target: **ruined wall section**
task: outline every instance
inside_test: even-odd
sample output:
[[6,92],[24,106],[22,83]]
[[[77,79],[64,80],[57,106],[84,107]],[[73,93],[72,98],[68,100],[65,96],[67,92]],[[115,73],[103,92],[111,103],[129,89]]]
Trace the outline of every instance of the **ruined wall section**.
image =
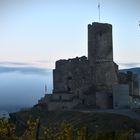
[[66,60],[60,60],[56,62],[56,68],[53,72],[53,74],[54,88],[53,93],[62,93],[73,94],[77,94],[77,95],[81,93],[81,90],[82,92],[85,87],[85,89],[89,87],[91,83],[91,70],[89,66],[89,62],[85,56],[83,56],[83,57]]
[[133,95],[135,96],[139,96],[139,81],[138,76],[139,75],[135,74],[133,76]]
[[127,73],[121,72],[119,72],[119,83],[122,84],[128,84],[129,86],[129,92],[130,96],[139,96],[139,88],[138,75],[136,74],[134,74],[130,71],[125,72]]

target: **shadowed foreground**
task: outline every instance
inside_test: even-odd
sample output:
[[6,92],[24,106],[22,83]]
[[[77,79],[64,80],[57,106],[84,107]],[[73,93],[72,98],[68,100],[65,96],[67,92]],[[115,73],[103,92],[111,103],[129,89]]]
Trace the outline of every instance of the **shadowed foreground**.
[[40,119],[40,122],[41,126],[53,127],[57,127],[60,124],[65,121],[66,123],[70,124],[75,128],[79,128],[84,127],[88,128],[88,133],[93,133],[99,131],[123,131],[128,131],[133,129],[136,132],[140,132],[140,124],[139,120],[133,119],[126,116],[113,113],[101,112],[88,112],[68,111],[48,111],[50,112],[40,110],[36,108],[32,108],[32,109],[24,111],[22,111],[10,114],[10,117],[11,121],[15,123],[18,131],[17,132],[18,134],[22,134],[24,132],[27,125],[27,120],[31,119],[33,120]]

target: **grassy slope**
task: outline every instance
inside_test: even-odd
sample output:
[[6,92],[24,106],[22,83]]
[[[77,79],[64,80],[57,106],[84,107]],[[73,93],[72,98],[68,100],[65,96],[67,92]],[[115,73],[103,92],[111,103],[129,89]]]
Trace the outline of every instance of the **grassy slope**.
[[[36,109],[32,109],[28,111],[23,111],[12,114],[12,119],[17,121],[19,119],[26,122],[29,118],[30,117],[35,118],[33,119],[40,118],[41,118],[41,121],[42,125],[53,126],[54,126],[62,122],[63,121],[65,121],[71,124],[76,127],[87,126],[90,132],[94,132],[97,130],[114,130],[119,131],[124,130],[128,130],[132,128],[137,131],[140,132],[140,122],[136,120],[131,119],[125,116],[107,113],[97,113],[93,112],[89,113],[78,112],[70,111],[54,111],[46,112],[40,111]],[[16,115],[16,120],[15,118]]]

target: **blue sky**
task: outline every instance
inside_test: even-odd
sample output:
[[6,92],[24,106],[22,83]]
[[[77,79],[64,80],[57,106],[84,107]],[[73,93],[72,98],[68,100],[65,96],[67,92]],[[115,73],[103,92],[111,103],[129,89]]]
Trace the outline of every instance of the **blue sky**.
[[119,65],[120,62],[122,68],[124,68],[123,64],[135,63],[139,64],[140,60],[140,54],[139,56],[140,48],[139,46],[140,42],[140,27],[138,26],[140,18],[140,0],[75,0],[10,0],[0,0],[0,61],[30,63],[35,66],[49,68],[54,68],[54,62],[61,58],[66,58],[87,55],[87,25],[95,21],[99,21],[98,18],[98,5],[99,1],[101,5],[101,22],[111,23],[113,25],[114,59]]
[[87,55],[87,25],[99,21],[98,14],[98,4],[100,1],[101,18],[101,22],[113,24],[113,38],[114,60],[121,68],[140,67],[140,54],[139,56],[140,48],[140,28],[139,24],[140,18],[140,0],[0,0],[0,84],[0,105],[5,103],[10,105],[12,104],[16,105],[20,104],[27,105],[34,105],[40,97],[44,95],[44,86],[47,82],[49,93],[52,89],[52,75],[51,71],[55,66],[55,61],[61,59],[74,58],[72,57]]

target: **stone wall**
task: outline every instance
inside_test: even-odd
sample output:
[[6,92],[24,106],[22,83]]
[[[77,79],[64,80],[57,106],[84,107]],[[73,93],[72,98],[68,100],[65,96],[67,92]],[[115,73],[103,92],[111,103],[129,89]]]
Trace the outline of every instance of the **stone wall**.
[[94,67],[95,64],[94,63],[99,60],[112,61],[113,61],[113,51],[112,34],[112,25],[103,23],[94,23],[91,25],[90,23],[88,26],[88,58],[90,62],[90,66],[91,65]]
[[109,88],[111,92],[112,86],[113,85],[118,83],[118,74],[116,68],[116,64],[115,66],[114,62],[99,62],[97,63],[96,64],[96,76],[95,74],[96,80],[96,85],[98,86],[102,85],[100,86],[108,86],[108,90]]
[[139,75],[135,74],[133,76],[133,95],[135,96],[139,96],[139,81],[138,76]]
[[101,109],[107,109],[112,108],[112,103],[113,105],[112,99],[112,95],[110,93],[104,92],[97,92],[96,95],[96,108]]
[[68,110],[74,108],[79,102],[79,100],[77,99],[75,99],[71,101],[63,101],[59,102],[61,101],[58,102],[54,101],[55,102],[52,101],[47,104],[48,110]]
[[79,57],[76,58],[67,60],[60,60],[56,62],[56,68],[53,72],[54,88],[53,93],[63,93],[74,94],[78,94],[78,90],[80,90],[80,89],[90,85],[91,83],[91,71],[89,65],[89,63],[86,57],[77,58]]
[[119,72],[119,77],[118,75],[119,81],[119,83],[122,84],[128,84],[129,86],[129,94],[132,96],[138,96],[139,94],[139,88],[138,75],[136,74],[134,74],[130,71],[125,72],[127,73]]
[[115,109],[119,109],[130,108],[130,102],[129,89],[129,85],[127,84],[116,84],[118,85],[114,85],[113,88],[113,108]]
[[42,104],[50,102],[51,99],[53,95],[51,94],[44,94],[46,95],[39,100],[38,101],[39,104]]
[[53,94],[52,98],[51,96],[51,101],[53,101],[54,103],[54,101],[58,102],[59,100],[59,102],[64,101],[71,101],[76,98],[78,97],[73,94],[69,94],[65,93],[62,94]]

